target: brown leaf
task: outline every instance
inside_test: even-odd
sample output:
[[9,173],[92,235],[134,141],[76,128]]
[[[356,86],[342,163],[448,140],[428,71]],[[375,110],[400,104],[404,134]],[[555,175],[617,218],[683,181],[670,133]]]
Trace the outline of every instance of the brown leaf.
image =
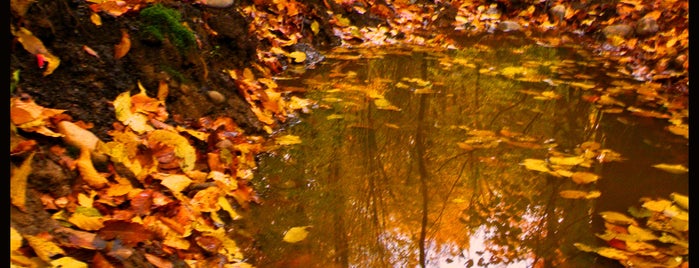
[[132,209],[136,214],[141,216],[150,214],[153,201],[152,197],[153,191],[149,189],[147,189],[138,193],[138,194],[131,198],[131,203]]
[[154,254],[144,253],[145,257],[150,263],[159,268],[173,268],[174,264],[166,259],[153,255]]
[[221,247],[222,243],[220,240],[215,237],[211,236],[196,236],[195,240],[197,244],[198,245],[207,251],[215,253],[219,251],[217,250]]
[[120,43],[114,46],[114,58],[118,60],[119,59],[125,56],[129,51],[131,47],[131,43],[129,35],[127,31],[128,30],[123,29],[121,30],[122,34],[122,37]]
[[61,244],[65,246],[83,248],[93,250],[103,250],[106,246],[106,241],[96,236],[98,235],[94,233],[76,230],[70,228],[60,227],[55,230],[57,239],[61,240]]
[[96,252],[96,253],[93,257],[91,263],[91,267],[98,268],[115,268],[115,266],[110,263],[100,252]]
[[125,245],[136,246],[140,242],[153,239],[153,233],[151,232],[142,225],[138,223],[116,220],[104,221],[104,227],[98,231],[98,236],[106,240],[120,239]]

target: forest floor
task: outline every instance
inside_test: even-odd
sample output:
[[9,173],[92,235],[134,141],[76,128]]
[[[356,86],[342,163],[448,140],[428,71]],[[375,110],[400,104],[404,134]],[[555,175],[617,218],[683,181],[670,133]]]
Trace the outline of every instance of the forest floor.
[[[61,211],[76,214],[76,207],[87,207],[79,199],[91,193],[94,202],[104,192],[86,182],[84,168],[74,163],[84,158],[75,144],[37,130],[38,123],[55,134],[61,121],[73,122],[89,131],[103,143],[119,140],[115,134],[129,124],[118,118],[119,108],[114,101],[125,92],[130,92],[134,104],[141,89],[171,116],[158,115],[159,108],[147,112],[153,128],[168,129],[177,126],[218,135],[198,145],[199,156],[209,154],[204,172],[214,171],[210,154],[221,152],[222,133],[245,133],[235,137],[251,144],[255,136],[265,136],[284,126],[285,117],[294,111],[290,96],[302,96],[302,92],[279,89],[268,79],[292,66],[311,67],[322,59],[322,51],[337,46],[374,46],[404,44],[458,49],[458,39],[503,34],[516,34],[550,47],[574,43],[581,44],[635,79],[654,85],[652,95],[659,99],[654,108],[664,113],[685,113],[677,125],[686,126],[689,88],[688,61],[688,0],[652,1],[648,0],[535,2],[514,0],[486,1],[418,2],[349,0],[341,1],[209,0],[193,1],[103,0],[87,1],[65,0],[53,1],[11,0],[10,50],[12,139],[10,159],[13,176],[25,178],[26,186],[11,205],[11,227],[30,242],[17,245],[12,264],[23,266],[54,261],[60,256],[69,256],[78,261],[123,266],[182,264],[223,254],[228,259],[222,262],[243,265],[232,252],[221,253],[222,237],[211,243],[213,235],[189,236],[186,240],[198,245],[200,250],[185,250],[172,243],[125,243],[128,255],[111,244],[88,246],[70,239],[86,239],[92,232],[105,243],[116,236],[124,240],[127,235],[113,230],[126,229],[125,216],[113,212],[118,208],[146,218],[157,214],[163,223],[179,217],[123,202],[111,200],[112,204],[93,205],[103,215],[113,220],[92,228],[85,226],[85,221],[63,219],[56,215]],[[256,199],[250,194],[241,198],[241,189],[246,189],[241,159],[222,170],[238,177],[238,188],[228,195],[237,210]],[[121,172],[95,161],[96,171],[114,182]],[[133,187],[156,191],[161,188],[147,186],[150,179],[131,173]],[[62,249],[40,248],[37,238],[54,243]],[[19,176],[23,163],[33,157],[30,170]],[[203,188],[190,187],[185,191],[192,197]],[[31,120],[14,117],[20,112],[32,114]],[[149,193],[149,203],[158,202],[157,194]],[[158,167],[159,171],[169,170],[164,159]],[[219,123],[221,117],[231,118],[232,123]],[[248,151],[236,147],[239,156]]]

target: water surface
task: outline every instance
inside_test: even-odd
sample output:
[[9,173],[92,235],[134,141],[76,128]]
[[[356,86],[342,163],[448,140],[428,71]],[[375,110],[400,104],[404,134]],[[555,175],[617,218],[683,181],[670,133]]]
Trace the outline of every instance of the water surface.
[[[634,116],[626,110],[630,105],[641,105],[630,89],[644,84],[625,78],[615,67],[596,60],[593,55],[576,48],[551,48],[532,44],[512,43],[504,39],[469,44],[466,49],[438,51],[412,48],[380,49],[337,49],[326,53],[327,59],[314,69],[278,81],[281,85],[303,87],[307,90],[305,97],[318,103],[279,135],[296,135],[303,141],[299,144],[283,146],[272,154],[262,156],[253,182],[264,203],[245,214],[255,250],[246,254],[257,267],[464,267],[622,267],[615,262],[576,249],[572,243],[602,244],[595,234],[602,232],[601,211],[624,211],[644,197],[667,197],[674,192],[688,194],[688,175],[667,173],[651,166],[658,163],[687,164],[688,141],[663,129],[667,124],[667,119]],[[521,163],[526,159],[546,159],[552,155],[579,156],[590,143],[599,145],[598,152],[618,153],[624,160],[601,162],[599,156],[585,165],[569,167],[569,171],[585,171],[601,176],[596,183],[576,184],[569,179],[527,169]],[[309,236],[301,242],[289,243],[282,241],[285,231],[296,226],[308,226]],[[558,194],[564,190],[597,191],[602,195],[589,199],[565,199]],[[594,99],[610,91],[616,103],[594,104]]]

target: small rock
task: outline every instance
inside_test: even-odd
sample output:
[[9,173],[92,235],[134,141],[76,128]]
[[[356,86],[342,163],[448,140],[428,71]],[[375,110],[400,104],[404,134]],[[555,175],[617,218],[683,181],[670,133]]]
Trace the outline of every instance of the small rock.
[[497,29],[503,31],[503,32],[518,31],[522,28],[521,27],[517,22],[513,21],[502,21],[497,25]]
[[563,20],[565,16],[566,8],[564,5],[558,4],[550,9],[549,12],[554,21],[559,21]]
[[213,90],[209,90],[211,91],[207,91],[207,94],[213,103],[218,104],[224,103],[226,99],[225,96],[221,93],[220,92]]
[[207,6],[217,8],[226,8],[232,5],[233,4],[233,0],[202,0],[199,2]]
[[659,29],[659,27],[655,19],[650,17],[645,17],[640,19],[637,23],[636,28],[636,33],[639,35],[651,35],[656,33]]
[[626,37],[630,36],[633,32],[633,28],[631,26],[624,24],[618,24],[616,25],[612,25],[605,27],[602,31],[603,34],[607,37],[614,35],[620,36],[622,37]]

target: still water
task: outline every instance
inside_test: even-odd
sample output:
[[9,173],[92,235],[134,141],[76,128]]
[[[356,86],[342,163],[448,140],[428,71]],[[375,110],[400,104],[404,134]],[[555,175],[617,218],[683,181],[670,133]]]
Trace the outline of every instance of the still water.
[[[246,255],[256,267],[485,267],[622,267],[617,262],[578,250],[573,244],[601,245],[605,242],[594,235],[604,231],[600,211],[624,212],[643,197],[666,198],[672,193],[688,194],[688,175],[671,173],[652,167],[660,163],[688,165],[688,140],[664,129],[669,119],[632,115],[628,108],[654,107],[657,100],[637,97],[630,88],[650,86],[627,78],[613,66],[596,60],[594,55],[574,47],[554,48],[502,39],[474,42],[457,49],[439,51],[410,48],[352,49],[340,48],[325,53],[327,59],[313,69],[289,73],[277,81],[280,85],[305,89],[304,97],[317,103],[278,135],[297,135],[302,143],[282,146],[272,154],[262,156],[253,182],[264,203],[247,211],[245,233],[253,242]],[[597,153],[579,165],[550,167],[572,172],[581,171],[597,174],[600,179],[592,183],[574,183],[570,178],[524,168],[524,159],[581,156],[591,147]],[[292,227],[307,227],[308,236],[298,243],[283,242],[284,233]],[[599,197],[573,199],[560,196],[565,189],[599,193]]]

